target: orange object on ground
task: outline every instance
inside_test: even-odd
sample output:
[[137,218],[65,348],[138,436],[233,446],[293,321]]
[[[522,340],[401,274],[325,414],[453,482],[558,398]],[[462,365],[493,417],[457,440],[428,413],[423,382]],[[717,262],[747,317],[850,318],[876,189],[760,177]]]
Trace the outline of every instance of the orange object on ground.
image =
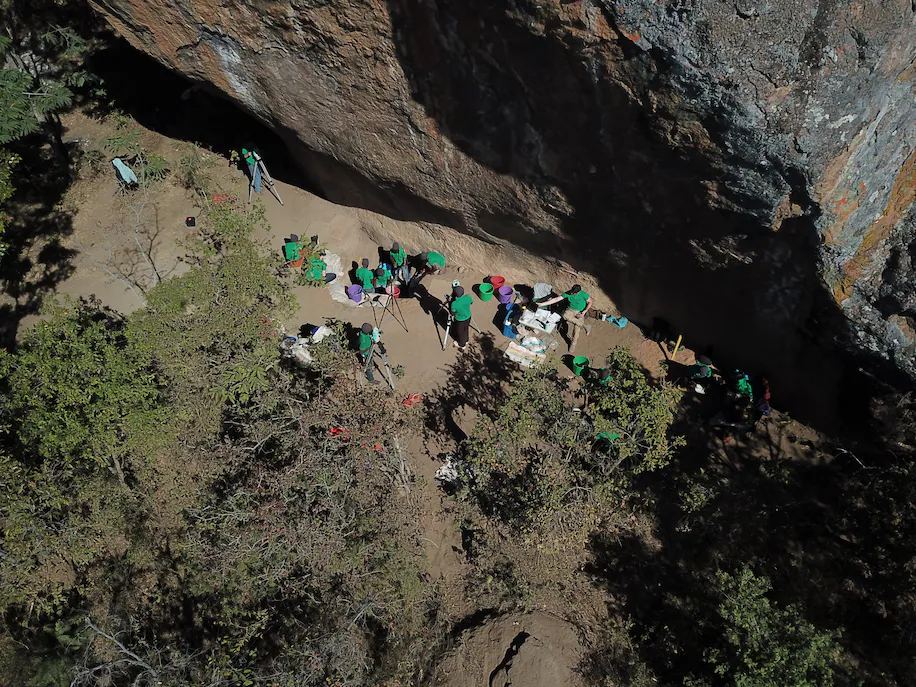
[[333,425],[329,427],[329,432],[330,436],[334,437],[338,437],[342,439],[347,440],[351,437],[348,429],[344,427],[336,426]]

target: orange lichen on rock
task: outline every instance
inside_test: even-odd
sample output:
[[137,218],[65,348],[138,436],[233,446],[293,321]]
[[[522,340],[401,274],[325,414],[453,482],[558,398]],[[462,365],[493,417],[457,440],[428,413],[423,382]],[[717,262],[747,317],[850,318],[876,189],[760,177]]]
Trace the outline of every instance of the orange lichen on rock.
[[850,296],[855,282],[864,275],[876,249],[886,240],[893,228],[916,200],[916,149],[909,154],[897,176],[889,198],[888,204],[881,217],[871,227],[853,257],[843,265],[841,277],[833,290],[834,298],[838,304]]

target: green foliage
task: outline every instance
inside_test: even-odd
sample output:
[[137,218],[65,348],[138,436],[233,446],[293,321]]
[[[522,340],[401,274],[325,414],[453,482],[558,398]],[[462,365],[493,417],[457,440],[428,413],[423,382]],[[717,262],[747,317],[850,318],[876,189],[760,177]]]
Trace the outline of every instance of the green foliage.
[[[0,145],[12,142],[33,133],[49,122],[52,116],[73,105],[73,88],[82,88],[94,80],[81,66],[92,45],[70,28],[52,25],[26,45],[15,44],[8,36],[0,36],[0,63],[6,64],[0,71]],[[29,54],[26,59],[20,52]]]
[[[25,71],[11,68],[2,68],[0,72],[0,144],[6,144],[24,137],[38,130],[44,122],[47,116],[72,105],[72,91],[62,83],[56,82],[42,83]],[[3,57],[10,42],[6,38],[6,45],[0,40],[0,61]]]
[[157,405],[159,392],[149,357],[127,340],[122,320],[91,306],[65,301],[47,306],[44,319],[28,335],[16,355],[0,352],[0,374],[5,394],[0,410],[5,421],[13,427],[16,441],[37,462],[49,462],[64,472],[91,470],[105,465],[120,472],[120,466],[141,426],[151,419],[149,414]]
[[[460,475],[458,496],[463,502],[468,528],[477,532],[477,565],[491,582],[474,585],[476,590],[484,589],[496,606],[507,607],[507,594],[518,593],[513,605],[526,604],[533,588],[568,588],[577,584],[576,573],[586,554],[586,545],[593,534],[630,517],[624,507],[633,475],[663,467],[680,438],[669,436],[674,396],[666,383],[653,383],[622,348],[609,357],[614,378],[607,388],[596,386],[590,392],[593,401],[582,408],[574,407],[568,380],[547,366],[534,367],[512,377],[508,394],[479,418],[473,435],[464,443],[464,459],[455,462]],[[599,432],[616,432],[614,441],[598,440]],[[511,561],[511,575],[499,573],[509,569],[493,561]]]
[[[466,480],[486,511],[519,525],[571,519],[577,503],[584,523],[598,519],[600,512],[612,502],[612,491],[626,485],[631,476],[665,466],[682,439],[668,436],[673,416],[674,392],[669,385],[652,383],[625,349],[614,349],[607,362],[613,374],[608,386],[594,386],[591,403],[581,414],[568,401],[567,383],[548,367],[535,367],[514,378],[510,395],[500,405],[494,417],[481,423],[466,445],[470,474]],[[601,432],[618,436],[611,442],[596,440]]]
[[141,173],[138,176],[141,186],[145,182],[158,181],[164,179],[170,171],[168,162],[165,157],[157,153],[141,151],[141,155],[138,159]]
[[718,578],[722,601],[717,610],[724,626],[723,645],[709,650],[706,657],[717,675],[736,687],[770,687],[774,685],[789,687],[825,687],[833,683],[833,662],[837,649],[834,634],[820,631],[804,619],[798,609],[791,605],[782,608],[767,598],[772,586],[766,577],[758,577],[746,566],[735,575],[720,571]]
[[7,250],[8,246],[3,240],[3,236],[9,219],[4,210],[4,205],[10,198],[15,190],[12,182],[13,170],[20,160],[18,156],[0,147],[0,259],[4,256]]
[[180,158],[178,163],[177,174],[178,183],[184,188],[202,197],[208,196],[213,186],[211,171],[215,165],[214,156],[206,151],[202,151],[198,146],[188,145],[184,154]]
[[65,303],[48,305],[44,319],[28,334],[15,354],[0,352],[0,422],[4,428],[2,439],[8,450],[0,453],[0,528],[3,534],[4,557],[0,558],[0,576],[9,582],[1,588],[4,603],[31,603],[41,612],[56,612],[76,582],[74,576],[82,567],[105,555],[113,534],[123,528],[132,506],[127,486],[144,470],[143,458],[168,436],[169,414],[160,405],[160,389],[152,368],[152,361],[130,342],[122,320],[90,304]]
[[162,180],[167,176],[170,170],[169,163],[162,155],[149,151],[143,147],[140,132],[130,128],[130,121],[116,115],[113,119],[116,123],[117,129],[115,133],[102,140],[102,147],[112,156],[122,158],[137,174],[139,185],[144,188],[153,182]]
[[[339,380],[331,396],[311,395],[301,379],[279,369],[268,390],[249,403],[226,411],[234,442],[219,457],[223,468],[208,498],[188,510],[188,532],[178,551],[187,573],[187,591],[219,607],[223,632],[220,652],[210,657],[211,665],[240,679],[254,679],[262,662],[255,636],[265,632],[291,642],[273,661],[273,674],[304,684],[321,684],[329,676],[348,684],[365,684],[375,668],[366,639],[377,632],[393,645],[402,643],[404,666],[421,663],[426,649],[420,634],[435,606],[433,589],[421,583],[421,555],[412,545],[418,512],[410,496],[413,485],[399,448],[417,428],[420,411],[384,403],[376,394],[357,394],[353,380]],[[294,634],[279,620],[285,616],[296,618],[300,633]],[[342,435],[331,434],[329,425],[345,428]]]
[[175,394],[174,404],[206,423],[216,422],[222,408],[212,398],[235,403],[247,403],[253,395],[266,388],[268,370],[276,366],[279,334],[273,322],[291,312],[292,302],[278,279],[279,263],[263,254],[251,237],[254,227],[264,222],[262,206],[242,212],[226,203],[212,207],[201,223],[201,236],[194,244],[203,256],[199,264],[180,277],[162,283],[149,292],[147,309],[136,314],[131,321],[131,330],[148,355],[155,356]]
[[685,443],[682,437],[670,438],[667,431],[674,418],[674,410],[680,395],[676,388],[666,382],[653,383],[626,349],[618,347],[607,357],[606,368],[611,373],[607,385],[596,385],[591,404],[596,434],[619,435],[612,443],[610,452],[611,460],[594,462],[594,467],[602,473],[602,478],[607,479],[621,465],[625,465],[629,474],[634,475],[663,468],[668,464],[674,451]]
[[324,264],[323,258],[326,248],[323,244],[313,246],[309,244],[299,244],[302,246],[299,252],[300,259],[304,260],[301,268],[296,275],[296,282],[298,285],[319,288],[325,285],[324,277],[320,270],[312,268],[312,261],[319,261]]

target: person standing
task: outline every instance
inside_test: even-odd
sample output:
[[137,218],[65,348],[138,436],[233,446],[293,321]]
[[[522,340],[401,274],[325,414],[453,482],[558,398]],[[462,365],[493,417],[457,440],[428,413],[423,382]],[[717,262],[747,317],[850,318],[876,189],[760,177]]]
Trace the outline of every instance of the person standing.
[[389,252],[394,278],[402,283],[406,283],[408,279],[407,260],[406,251],[400,247],[399,242],[394,242]]
[[362,266],[355,271],[355,277],[357,281],[362,287],[365,293],[371,293],[374,288],[374,274],[369,268],[369,259],[363,258],[361,262]]
[[258,164],[260,157],[254,149],[250,150],[246,148],[242,148],[241,153],[246,164],[251,182],[251,186],[256,193],[261,193],[261,172]]
[[567,334],[570,340],[569,353],[573,352],[576,346],[580,330],[585,329],[587,335],[591,329],[585,323],[585,317],[592,306],[592,301],[589,294],[583,290],[580,284],[576,284],[566,292],[559,296],[540,302],[539,307],[545,307],[565,300],[567,306],[561,315],[567,323]]
[[375,379],[371,357],[373,353],[374,333],[374,327],[369,323],[363,323],[358,334],[358,345],[360,360],[365,369],[365,374],[368,381],[373,384],[379,384],[378,380]]
[[467,344],[469,337],[469,331],[471,316],[471,305],[473,300],[470,295],[466,295],[462,286],[454,286],[452,293],[452,297],[449,304],[449,309],[453,319],[452,325],[452,329],[455,345],[462,351]]

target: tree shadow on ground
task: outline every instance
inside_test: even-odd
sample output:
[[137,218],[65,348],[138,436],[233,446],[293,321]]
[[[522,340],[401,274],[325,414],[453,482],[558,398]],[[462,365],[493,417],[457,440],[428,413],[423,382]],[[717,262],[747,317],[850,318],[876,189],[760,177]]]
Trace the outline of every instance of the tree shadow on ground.
[[[632,617],[643,661],[666,683],[690,674],[709,674],[702,653],[714,645],[720,629],[716,615],[715,576],[718,570],[732,572],[746,564],[772,579],[776,602],[797,604],[813,624],[824,630],[839,629],[846,657],[838,668],[837,684],[914,684],[916,669],[912,656],[916,641],[916,599],[912,594],[916,556],[916,475],[909,455],[891,451],[873,436],[853,452],[805,433],[798,425],[779,417],[764,418],[751,434],[723,437],[704,426],[710,408],[694,397],[683,409],[679,424],[687,430],[688,444],[666,472],[646,476],[639,485],[652,505],[647,514],[655,523],[652,540],[627,532],[601,532],[590,540],[591,563],[586,570],[596,585],[610,593],[609,613]],[[602,665],[600,655],[594,655],[592,665]]]
[[456,414],[466,409],[478,414],[494,417],[497,410],[510,391],[510,381],[520,367],[505,357],[502,349],[498,347],[492,335],[484,333],[462,352],[450,369],[448,382],[427,397],[425,425],[428,431],[437,434],[447,434],[457,441],[463,441],[472,430],[472,426],[460,426],[456,419]]
[[[70,183],[69,171],[45,135],[35,134],[13,144],[9,147],[22,158],[14,170],[13,184],[17,190],[4,208],[11,218],[3,238],[10,246],[0,261],[0,289],[6,297],[0,304],[0,345],[14,348],[22,319],[39,311],[44,298],[73,273],[76,251],[63,246],[61,240],[73,232],[72,216],[59,206]],[[69,144],[71,157],[77,154],[76,145]]]

